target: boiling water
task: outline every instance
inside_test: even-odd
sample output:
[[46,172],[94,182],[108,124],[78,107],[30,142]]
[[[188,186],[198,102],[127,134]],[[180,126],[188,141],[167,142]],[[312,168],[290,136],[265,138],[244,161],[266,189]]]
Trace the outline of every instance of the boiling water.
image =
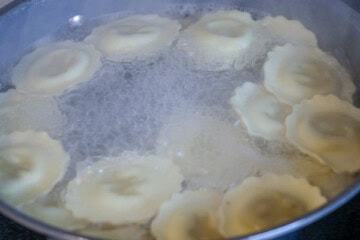
[[[186,179],[184,187],[189,189],[210,188],[225,190],[249,176],[260,175],[269,172],[280,173],[288,173],[301,177],[307,177],[311,183],[318,185],[326,196],[331,197],[335,195],[351,182],[352,178],[347,175],[335,175],[330,169],[303,155],[289,145],[250,137],[239,123],[228,102],[234,93],[234,89],[247,81],[262,82],[262,66],[266,57],[266,52],[274,45],[282,41],[268,34],[264,34],[252,48],[247,56],[237,63],[242,68],[218,72],[193,69],[186,55],[175,48],[167,49],[160,55],[145,61],[138,61],[119,63],[103,60],[103,66],[91,80],[63,94],[56,99],[56,103],[62,114],[61,124],[54,128],[49,128],[49,122],[43,122],[43,128],[49,131],[52,136],[62,141],[64,147],[71,157],[72,164],[64,180],[54,188],[49,198],[60,198],[68,180],[74,177],[76,168],[82,168],[104,156],[118,156],[124,151],[136,151],[143,154],[153,153],[170,154],[176,155],[174,160],[180,167]],[[125,16],[132,13],[123,13],[93,20],[84,19],[79,25],[72,22],[60,29],[57,33],[38,42],[39,45],[56,40],[81,40],[88,35],[93,27],[114,18]],[[211,9],[199,9],[189,5],[168,9],[163,15],[178,19],[188,25],[200,14]],[[194,142],[195,150],[185,145],[192,141],[192,135],[199,139]],[[259,12],[251,11],[256,18],[265,14]],[[192,154],[193,158],[187,159],[185,154]],[[170,144],[176,147],[169,149]]]

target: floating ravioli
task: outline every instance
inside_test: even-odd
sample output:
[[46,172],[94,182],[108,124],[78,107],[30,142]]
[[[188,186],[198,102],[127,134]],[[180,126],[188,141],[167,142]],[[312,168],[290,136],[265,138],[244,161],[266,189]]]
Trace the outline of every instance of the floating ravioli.
[[346,101],[342,101],[334,95],[322,96],[319,95],[310,100],[303,101],[302,103],[294,106],[293,111],[286,119],[287,138],[302,151],[314,157],[320,161],[327,164],[337,172],[357,172],[360,168],[360,110]]
[[292,105],[300,102],[305,99],[309,99],[318,94],[323,95],[334,94],[345,100],[351,102],[354,93],[356,89],[351,77],[335,58],[325,53],[318,48],[299,46],[288,45],[273,48],[268,54],[267,60],[264,66],[264,83],[266,88],[275,95],[279,100]]
[[23,210],[32,217],[38,220],[45,222],[45,223],[71,231],[85,228],[87,224],[85,221],[78,219],[74,218],[70,211],[65,208],[62,203],[55,203],[48,201],[37,201],[37,202],[25,205],[22,209]]
[[60,142],[49,137],[47,133],[43,132],[25,131],[27,132],[15,132],[11,134],[0,136],[0,197],[10,204],[14,205],[18,205],[34,201],[38,197],[47,194],[63,176],[66,170],[69,160],[69,156],[64,150]]
[[75,179],[68,184],[65,200],[67,208],[71,210],[75,217],[82,218],[95,223],[102,223],[121,224],[134,223],[147,220],[153,216],[163,202],[170,198],[172,194],[181,190],[181,185],[183,178],[179,173],[177,167],[170,161],[166,159],[162,159],[154,155],[142,156],[132,152],[127,152],[119,157],[101,160],[95,163],[89,167],[80,171]]
[[236,59],[242,55],[251,45],[255,38],[253,31],[254,25],[254,21],[249,13],[234,10],[232,11],[220,11],[213,13],[209,13],[200,18],[198,21],[191,25],[183,31],[178,42],[177,46],[186,52],[194,61],[198,68],[206,68],[206,65],[210,65],[212,70],[224,70],[232,67]]
[[261,86],[254,84],[250,82],[246,82],[235,90],[235,95],[231,98],[230,102],[233,108],[242,120],[251,135],[259,136],[269,140],[282,140],[285,135],[285,117],[289,114],[291,107],[283,103],[279,102],[275,96],[268,92]]
[[16,131],[24,131],[28,130],[56,132],[61,127],[64,122],[64,119],[58,107],[55,99],[51,97],[35,96],[30,96],[20,93],[13,89],[11,89],[6,92],[0,94],[0,119],[1,117],[0,132],[3,134],[7,134]]
[[319,189],[309,184],[305,179],[295,178],[289,175],[275,175],[269,174],[262,177],[251,177],[247,179],[241,184],[226,192],[221,207],[223,231],[226,237],[232,237],[256,232],[277,226],[292,220],[308,212],[317,208],[326,203],[326,199],[321,195]]
[[170,46],[177,37],[181,26],[177,21],[155,15],[134,15],[95,28],[90,35],[84,40],[87,42],[95,45],[103,54],[107,58],[114,61],[129,61],[135,59],[145,59],[157,53]]
[[219,207],[221,203],[222,195],[216,192],[201,190],[197,191],[187,191],[173,195],[172,199],[164,203],[161,207],[158,214],[151,224],[151,231],[157,240],[198,240],[200,239],[215,240],[224,238],[219,229]]
[[100,53],[91,45],[69,41],[58,42],[37,48],[33,51],[23,57],[19,63],[14,67],[13,72],[12,81],[18,91],[35,95],[59,95],[64,91],[83,82],[90,80],[94,74],[101,66],[100,57]]
[[314,33],[306,28],[304,26],[302,23],[296,20],[290,20],[282,16],[272,17],[269,16],[259,20],[259,23],[266,28],[272,33],[277,36],[286,43],[290,43],[296,45],[301,45],[313,47],[317,47],[317,39]]

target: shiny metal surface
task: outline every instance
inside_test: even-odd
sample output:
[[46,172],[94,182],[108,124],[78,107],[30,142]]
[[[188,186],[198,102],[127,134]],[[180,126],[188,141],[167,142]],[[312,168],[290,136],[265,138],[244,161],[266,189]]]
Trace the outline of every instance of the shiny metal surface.
[[14,1],[12,0],[0,0],[0,8],[2,8],[11,3],[12,2]]
[[23,1],[24,0],[0,0],[0,14],[5,13],[10,9],[14,7]]
[[[35,42],[43,36],[53,32],[60,26],[66,24],[75,28],[81,25],[86,19],[123,10],[128,10],[141,8],[140,11],[155,11],[166,2],[182,3],[187,2],[191,3],[196,1],[174,0],[159,0],[154,2],[144,1],[118,0],[79,0],[75,1],[69,0],[58,1],[54,0],[25,1],[0,17],[0,29],[2,29],[2,35],[0,39],[1,56],[0,61],[0,71],[5,70],[28,49],[31,43]],[[339,0],[290,0],[286,1],[278,0],[265,1],[259,0],[225,0],[221,4],[249,8],[264,11],[274,15],[281,15],[300,20],[312,30],[318,35],[321,48],[331,51],[337,48],[340,57],[345,56],[349,61],[347,66],[351,71],[358,89],[357,93],[354,99],[356,105],[360,107],[360,68],[355,66],[360,66],[360,15]],[[337,197],[321,208],[291,222],[263,232],[234,239],[258,240],[271,239],[299,229],[327,215],[347,202],[353,197],[360,193],[360,177],[356,182]],[[29,228],[55,239],[77,240],[86,239],[86,237],[52,227],[30,218],[6,204],[0,200],[0,213]],[[200,4],[206,4],[211,1],[197,1]],[[335,39],[330,36],[337,36]]]

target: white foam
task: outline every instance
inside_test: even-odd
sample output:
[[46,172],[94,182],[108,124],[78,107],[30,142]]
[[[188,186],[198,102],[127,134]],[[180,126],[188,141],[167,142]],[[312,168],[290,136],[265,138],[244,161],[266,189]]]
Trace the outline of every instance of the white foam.
[[6,92],[0,93],[0,116],[1,120],[0,129],[0,134],[7,134],[16,131],[24,131],[28,130],[41,131],[47,131],[52,137],[58,137],[63,126],[64,120],[62,115],[57,106],[56,100],[51,97],[35,97],[19,93],[13,89],[10,89]]

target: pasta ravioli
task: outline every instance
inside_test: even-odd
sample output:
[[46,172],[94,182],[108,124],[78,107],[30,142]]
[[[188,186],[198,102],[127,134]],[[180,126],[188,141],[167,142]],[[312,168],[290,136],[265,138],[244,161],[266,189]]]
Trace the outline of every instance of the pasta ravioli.
[[23,57],[19,63],[14,67],[12,81],[19,92],[22,92],[35,95],[59,95],[64,91],[81,83],[90,80],[94,74],[101,66],[100,57],[100,53],[91,45],[69,41],[58,42],[37,48],[33,51]]
[[341,100],[332,94],[327,96],[315,96],[313,99],[305,101],[295,106],[292,113],[286,118],[287,138],[302,151],[314,157],[323,163],[327,164],[337,172],[357,172],[360,168],[360,162],[358,158],[360,154],[360,110],[349,103]]
[[280,38],[282,41],[296,45],[300,45],[313,47],[317,47],[317,39],[314,33],[307,29],[301,22],[294,20],[290,20],[282,16],[273,17],[268,16],[258,21],[260,24],[266,28],[272,33]]
[[95,28],[89,36],[84,40],[87,42],[95,45],[103,54],[106,58],[115,61],[126,61],[136,59],[145,59],[161,51],[170,46],[177,37],[181,27],[177,22],[177,21],[153,15],[134,15]]
[[349,75],[344,68],[340,65],[336,59],[317,48],[300,46],[288,45],[276,47],[268,53],[267,61],[264,66],[264,84],[266,88],[282,101],[288,104],[292,105],[306,99],[309,99],[318,94],[324,95],[329,94],[334,94],[343,99],[352,102],[352,97],[356,88]]
[[230,100],[232,107],[245,124],[250,134],[272,140],[283,140],[285,133],[285,126],[284,122],[286,117],[290,111],[290,106],[280,102],[272,94],[267,92],[263,87],[250,82],[246,82],[235,90],[235,94]]
[[320,190],[316,187],[312,186],[304,179],[295,178],[289,175],[278,175],[268,174],[261,177],[250,177],[237,186],[227,192],[224,197],[221,208],[222,216],[222,223],[223,231],[226,237],[232,237],[255,232],[263,230],[286,222],[318,207],[326,203],[326,199],[320,194]]
[[173,195],[172,199],[164,203],[161,207],[158,214],[151,224],[151,229],[153,234],[157,240],[187,240],[210,239],[221,239],[223,237],[219,229],[219,218],[218,209],[221,203],[222,195],[215,192],[203,190],[196,191],[187,191]]
[[74,218],[70,211],[61,203],[57,203],[45,200],[41,200],[34,203],[28,204],[22,207],[25,212],[36,219],[40,220],[49,224],[55,226],[70,230],[76,230],[85,228],[88,222],[78,219]]
[[[127,152],[116,158],[104,159],[97,162],[88,168],[79,172],[77,177],[68,184],[65,200],[67,208],[71,210],[75,217],[86,219],[91,222],[98,223],[122,224],[145,221],[152,217],[156,212],[164,200],[166,200],[175,192],[180,191],[183,178],[178,172],[178,168],[170,161],[153,156],[141,156],[132,152]],[[159,162],[164,164],[159,166]]]
[[211,69],[220,70],[231,68],[238,57],[246,51],[250,46],[254,40],[254,36],[253,29],[255,22],[249,13],[237,11],[233,10],[234,11],[221,11],[213,13],[209,13],[201,17],[198,21],[191,25],[183,31],[177,44],[178,48],[186,51],[196,64],[198,68],[204,68],[208,64],[210,64]]
[[40,196],[46,195],[64,175],[69,161],[69,156],[64,150],[60,142],[50,138],[47,133],[43,132],[25,131],[27,132],[15,132],[8,135],[0,135],[0,196],[6,201],[15,206],[31,202]]

